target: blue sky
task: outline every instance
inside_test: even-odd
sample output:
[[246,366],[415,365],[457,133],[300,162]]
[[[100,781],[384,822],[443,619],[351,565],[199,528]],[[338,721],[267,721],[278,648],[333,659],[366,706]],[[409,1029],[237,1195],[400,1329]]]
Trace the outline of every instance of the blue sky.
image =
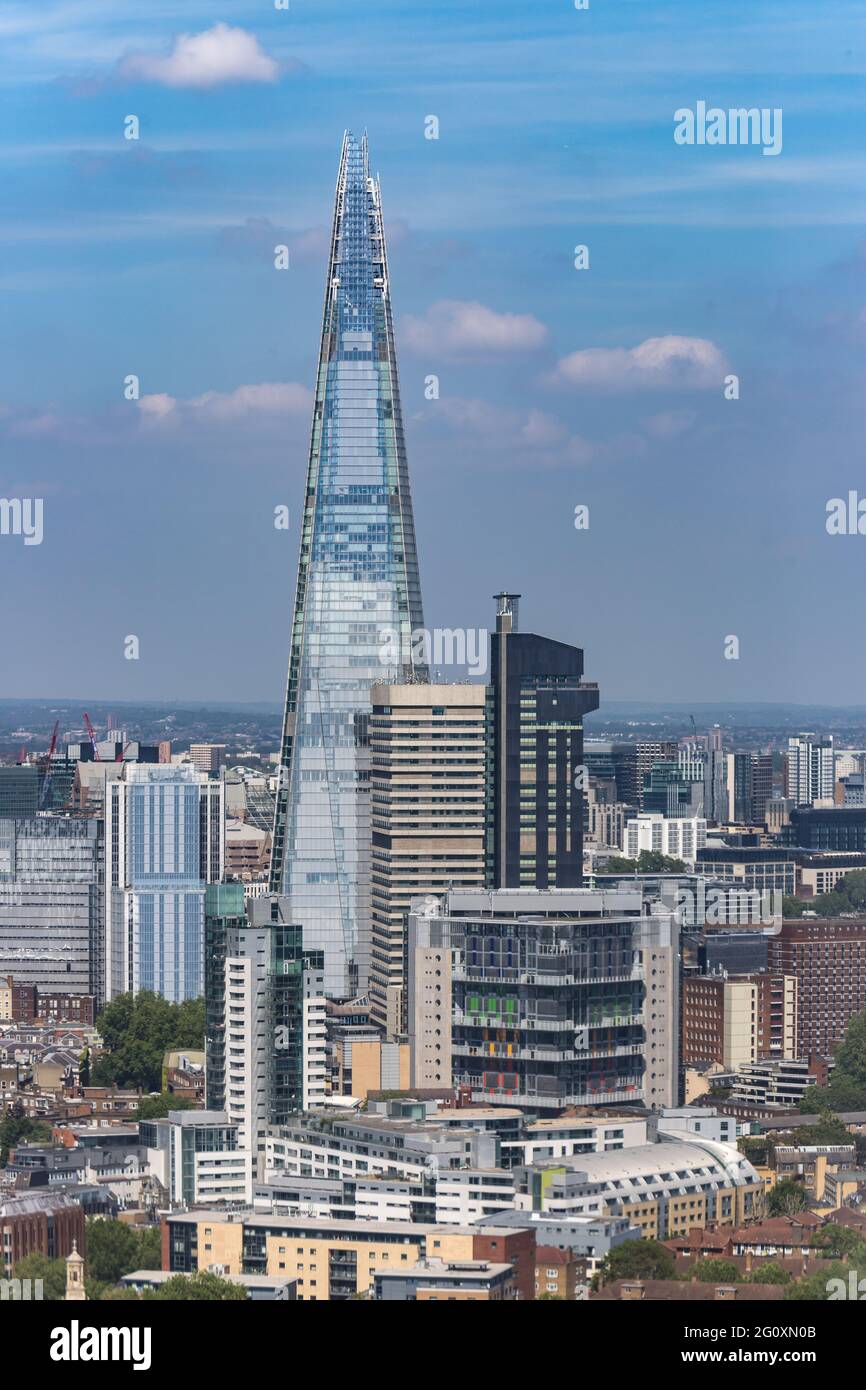
[[[866,363],[866,19],[861,2],[591,0],[588,12],[567,1],[292,0],[288,13],[263,0],[217,6],[193,0],[6,2],[0,12],[0,291],[0,496],[44,498],[44,543],[0,535],[0,696],[282,699],[331,202],[342,130],[367,128],[382,187],[427,626],[487,626],[496,589],[522,591],[522,625],[585,646],[587,673],[610,699],[865,701],[862,625],[866,537],[826,534],[826,501],[865,487],[863,370]],[[719,107],[782,108],[783,152],[769,159],[756,147],[677,146],[673,112],[702,100]],[[291,246],[291,270],[273,270],[273,245]],[[142,401],[123,400],[126,374],[140,376]],[[290,531],[273,529],[275,505],[290,506]],[[140,637],[140,661],[124,660],[125,635]],[[590,269],[574,270],[574,245],[589,245]],[[590,507],[589,530],[573,528],[575,505]],[[424,378],[440,377],[440,400],[425,401]],[[740,400],[723,398],[728,373],[740,377]],[[740,660],[723,659],[727,635],[739,636]],[[139,118],[140,140],[123,139],[126,116]],[[439,117],[439,140],[424,140],[426,116]]]

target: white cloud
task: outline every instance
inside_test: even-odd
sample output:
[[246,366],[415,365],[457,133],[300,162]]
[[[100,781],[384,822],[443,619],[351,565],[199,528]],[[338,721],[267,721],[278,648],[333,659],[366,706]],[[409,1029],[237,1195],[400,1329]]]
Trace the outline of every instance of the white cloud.
[[139,409],[147,419],[157,421],[170,416],[175,410],[177,406],[176,398],[164,393],[156,393],[141,397],[138,402]]
[[172,88],[209,88],[225,83],[254,82],[275,82],[280,72],[279,64],[262,50],[255,36],[240,28],[234,28],[220,22],[199,34],[179,34],[169,54],[130,53],[119,63],[118,72],[121,77],[133,81],[154,82]]
[[671,335],[648,339],[634,348],[590,348],[572,353],[559,361],[553,375],[554,383],[607,390],[702,389],[717,385],[721,387],[726,368],[725,357],[710,340]]
[[404,316],[401,326],[400,341],[411,350],[453,356],[483,355],[529,351],[540,347],[547,338],[547,330],[541,322],[530,314],[500,313],[476,301],[441,300],[432,305],[424,317]]
[[251,416],[294,415],[308,415],[312,406],[312,393],[301,384],[276,382],[240,386],[228,393],[209,391],[185,401],[180,401],[166,394],[147,395],[140,398],[138,406],[146,422],[158,424],[186,419],[201,423],[222,422]]

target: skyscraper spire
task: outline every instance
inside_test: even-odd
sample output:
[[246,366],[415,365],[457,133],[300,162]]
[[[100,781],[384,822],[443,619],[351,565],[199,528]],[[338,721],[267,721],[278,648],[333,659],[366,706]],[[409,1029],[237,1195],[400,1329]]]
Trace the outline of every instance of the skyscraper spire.
[[369,810],[367,729],[372,681],[381,680],[396,640],[405,665],[391,677],[411,674],[412,631],[423,626],[419,575],[397,374],[387,259],[378,180],[370,177],[366,134],[359,142],[346,132],[341,151],[326,288],[292,630],[271,869],[271,890],[291,896],[293,918],[303,926],[305,947],[324,951],[325,987],[329,995],[347,995],[365,987],[369,965]]

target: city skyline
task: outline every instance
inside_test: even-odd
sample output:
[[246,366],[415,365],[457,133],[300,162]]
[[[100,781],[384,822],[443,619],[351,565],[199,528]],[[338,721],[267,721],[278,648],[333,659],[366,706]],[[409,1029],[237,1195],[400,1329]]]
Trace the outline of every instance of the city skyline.
[[[17,658],[0,677],[0,696],[62,687],[115,699],[204,698],[278,700],[284,675],[276,643],[250,642],[246,610],[253,554],[261,631],[283,632],[299,540],[320,264],[327,248],[327,171],[344,127],[370,128],[384,185],[398,321],[396,327],[430,626],[484,627],[491,591],[504,586],[524,593],[525,626],[583,647],[609,699],[776,701],[856,700],[863,673],[843,637],[857,616],[859,557],[856,537],[828,534],[826,504],[858,488],[851,442],[862,434],[862,248],[854,114],[859,113],[856,7],[832,3],[827,17],[848,27],[851,49],[839,48],[831,22],[814,34],[778,24],[787,6],[705,5],[667,42],[675,5],[532,9],[508,1],[481,25],[463,5],[443,4],[429,21],[382,0],[369,6],[362,47],[332,42],[339,4],[255,16],[230,5],[216,26],[208,5],[166,1],[131,21],[73,4],[10,8],[3,29],[15,53],[16,137],[5,139],[10,346],[3,349],[6,494],[45,500],[43,544],[0,538],[0,579],[17,594],[0,633]],[[674,141],[675,111],[701,102],[784,110],[784,145],[775,159],[756,149],[683,148]],[[219,648],[227,631],[244,632],[244,658],[233,671]],[[211,42],[210,60],[182,48],[180,28]],[[628,91],[608,92],[609,72],[629,72]],[[724,400],[721,381],[739,375],[740,400]],[[290,270],[274,270],[274,246],[289,247]],[[139,401],[123,399],[129,374],[140,379]],[[576,245],[588,246],[590,269],[574,269]],[[589,529],[574,529],[576,506],[589,507]],[[141,122],[138,142],[124,138],[129,114]],[[289,508],[288,530],[273,527],[274,508]],[[739,659],[724,659],[727,636],[739,637]],[[125,658],[126,636],[140,639],[139,659]],[[511,112],[518,91],[524,116],[516,133]],[[424,396],[429,376],[439,377],[439,399]],[[812,660],[798,657],[805,623]],[[90,620],[66,622],[70,605]]]

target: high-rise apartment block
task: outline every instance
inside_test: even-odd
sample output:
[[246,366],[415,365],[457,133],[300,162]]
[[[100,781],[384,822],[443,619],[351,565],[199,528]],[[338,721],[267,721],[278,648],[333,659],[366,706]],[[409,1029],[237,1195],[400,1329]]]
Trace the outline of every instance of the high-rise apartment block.
[[800,806],[820,802],[832,803],[835,783],[835,767],[832,735],[819,737],[812,733],[802,733],[788,739],[787,768],[787,796]]
[[223,782],[208,779],[188,765],[168,766],[127,764],[121,777],[106,784],[106,991],[109,998],[122,992],[155,991],[173,1002],[201,996],[204,985],[204,897],[206,883],[220,881],[224,871],[224,819]]
[[326,1019],[321,953],[304,952],[301,926],[292,918],[290,901],[276,894],[245,900],[243,883],[209,885],[206,896],[206,1094],[208,1109],[226,1112],[229,1121],[238,1126],[239,1148],[252,1154],[252,1173],[259,1176],[268,1126],[284,1124],[292,1114],[321,1104],[327,1094]]
[[467,1086],[476,1100],[499,1105],[524,1105],[545,1109],[633,1102],[656,1106],[676,1103],[678,1066],[678,927],[674,912],[644,903],[642,892],[578,890],[518,891],[514,890],[452,892],[413,906],[409,928],[408,1018],[412,1082],[418,1087]]
[[371,881],[372,961],[369,992],[371,1017],[391,1036],[404,1031],[403,1008],[404,955],[409,907],[413,898],[454,888],[477,888],[485,885],[487,693],[486,686],[466,683],[446,685],[418,683],[403,685],[377,685],[372,688],[370,721]]
[[779,933],[769,937],[768,950],[771,971],[797,978],[798,1006],[796,1056],[802,1058],[813,1056],[829,1057],[843,1039],[850,1020],[866,1008],[866,924],[854,921],[827,920],[806,922],[785,921]]
[[796,977],[767,972],[741,977],[687,975],[682,983],[682,1058],[685,1066],[716,1062],[732,1071],[749,1063],[771,1059],[789,1059],[797,1056],[797,982]]
[[626,823],[623,847],[624,857],[636,859],[642,852],[658,853],[688,862],[694,862],[698,851],[706,845],[706,819],[699,817],[688,818],[682,817],[667,818],[660,814],[644,813]]

